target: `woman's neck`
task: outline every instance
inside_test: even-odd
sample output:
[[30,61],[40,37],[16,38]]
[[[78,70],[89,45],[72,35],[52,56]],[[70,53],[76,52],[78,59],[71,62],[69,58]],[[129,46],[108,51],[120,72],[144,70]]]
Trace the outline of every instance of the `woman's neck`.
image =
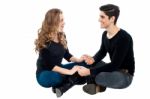
[[59,42],[58,35],[56,33],[53,38],[53,41],[58,43]]

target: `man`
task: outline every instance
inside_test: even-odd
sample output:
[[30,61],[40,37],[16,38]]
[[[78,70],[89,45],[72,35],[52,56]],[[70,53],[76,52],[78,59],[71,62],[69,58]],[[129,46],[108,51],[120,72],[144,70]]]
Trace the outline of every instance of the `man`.
[[[88,55],[84,55],[85,62],[89,65],[91,65],[90,69],[86,68],[81,66],[78,72],[81,76],[86,76],[88,80],[86,85],[83,88],[83,90],[87,93],[92,95],[98,93],[96,92],[101,92],[106,90],[106,87],[111,88],[120,89],[128,87],[131,84],[134,74],[135,65],[133,47],[133,41],[131,36],[124,30],[120,28],[116,25],[119,15],[120,11],[118,6],[111,4],[107,4],[100,7],[100,16],[99,21],[102,29],[103,28],[107,30],[102,33],[102,39],[101,46],[98,52],[92,57]],[[106,56],[107,52],[109,54],[111,62],[110,63],[106,63],[101,60]]]

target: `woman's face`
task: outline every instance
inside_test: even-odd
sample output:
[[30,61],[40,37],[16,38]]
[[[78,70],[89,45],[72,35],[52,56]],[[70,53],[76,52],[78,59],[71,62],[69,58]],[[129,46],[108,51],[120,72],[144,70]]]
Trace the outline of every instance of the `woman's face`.
[[60,21],[58,29],[59,32],[63,32],[64,26],[65,22],[64,24],[64,18],[63,14],[60,14]]

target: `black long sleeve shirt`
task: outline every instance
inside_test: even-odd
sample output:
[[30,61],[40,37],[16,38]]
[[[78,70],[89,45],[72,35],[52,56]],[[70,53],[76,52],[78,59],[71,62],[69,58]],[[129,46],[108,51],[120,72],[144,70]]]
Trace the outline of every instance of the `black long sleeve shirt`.
[[69,52],[69,50],[64,48],[62,44],[51,41],[52,42],[46,43],[46,47],[41,50],[40,50],[38,59],[37,60],[37,73],[39,73],[44,70],[49,70],[50,72],[53,68],[53,67],[57,65],[57,66],[61,66],[62,60],[64,58],[68,61],[70,61],[70,59],[72,56]]
[[108,52],[110,57],[111,62],[110,63],[106,63],[104,66],[100,67],[94,67],[90,69],[92,75],[94,75],[101,72],[109,72],[118,70],[123,69],[127,69],[131,75],[134,75],[135,64],[134,57],[133,46],[133,42],[132,38],[125,30],[121,29],[120,28],[120,32],[119,30],[118,32],[113,38],[109,39],[108,39],[106,35],[108,33],[105,31],[102,36],[102,41],[101,46],[98,52],[93,57],[95,61],[95,64],[100,61],[105,57]]

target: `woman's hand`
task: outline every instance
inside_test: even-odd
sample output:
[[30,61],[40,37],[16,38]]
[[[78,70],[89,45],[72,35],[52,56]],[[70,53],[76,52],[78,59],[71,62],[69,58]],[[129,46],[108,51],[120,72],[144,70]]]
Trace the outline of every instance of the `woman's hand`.
[[71,57],[70,60],[71,62],[75,62],[79,63],[84,61],[83,57],[78,58],[74,57]]
[[69,75],[72,75],[79,70],[79,66],[75,66],[70,70],[69,71]]
[[81,56],[81,57],[77,59],[78,64],[79,63],[84,61],[84,57]]
[[78,70],[78,74],[81,76],[86,76],[90,75],[90,69],[87,68],[82,66],[79,66]]

